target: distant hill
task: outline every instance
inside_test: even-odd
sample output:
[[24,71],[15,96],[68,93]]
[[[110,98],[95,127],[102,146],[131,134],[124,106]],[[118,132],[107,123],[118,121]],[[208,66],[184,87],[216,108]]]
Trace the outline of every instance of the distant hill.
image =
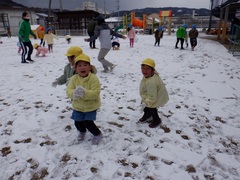
[[[192,15],[194,9],[196,15],[203,16],[209,16],[210,14],[210,10],[208,9],[203,8],[197,9],[192,8],[176,7],[163,7],[161,8],[151,8],[135,9],[126,11],[122,11],[111,13],[111,16],[122,16],[128,14],[130,14],[132,10],[133,11],[135,12],[135,16],[140,17],[142,17],[143,14],[147,14],[148,15],[154,13],[158,13],[162,10],[164,11],[168,10],[172,10],[173,16],[178,16],[176,17],[183,16]],[[1,8],[5,8],[18,7],[27,8],[27,7],[20,4],[12,1],[13,0],[0,0],[0,6]],[[48,13],[48,9],[46,8],[34,8],[36,11],[41,12]],[[60,10],[58,9],[53,9],[50,11],[54,12],[58,12]]]
[[[134,13],[135,11],[135,15],[140,17],[144,14],[146,14],[159,13],[162,9],[162,11],[171,10],[172,10],[173,16],[180,16],[191,15],[193,14],[193,10],[195,11],[195,15],[204,16],[209,16],[210,14],[210,10],[208,9],[203,8],[199,9],[192,8],[188,8],[180,7],[182,8],[176,7],[165,7],[161,8],[151,8],[135,9],[128,11],[119,11],[119,16],[124,16],[122,15],[130,14],[132,10]],[[114,16],[118,16],[118,12],[115,12],[110,15]]]
[[26,6],[24,6],[15,2],[14,2],[11,0],[0,0],[0,7],[3,8],[10,8],[15,7],[26,8]]

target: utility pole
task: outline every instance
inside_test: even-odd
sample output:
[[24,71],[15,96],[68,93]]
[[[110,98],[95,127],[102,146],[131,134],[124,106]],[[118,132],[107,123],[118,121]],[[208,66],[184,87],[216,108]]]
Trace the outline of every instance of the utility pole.
[[59,0],[60,4],[60,10],[62,13],[62,0]]
[[119,13],[120,5],[119,4],[120,0],[117,0],[117,4],[118,16],[118,27],[119,25]]
[[212,16],[213,6],[214,0],[209,1],[211,2],[211,9],[210,13],[209,26],[207,32],[207,34],[210,32],[212,24]]
[[50,18],[51,14],[51,0],[49,0],[49,4],[48,13],[48,20],[47,27],[49,28],[51,20]]
[[104,11],[106,17],[106,13],[105,4],[105,0],[104,1]]

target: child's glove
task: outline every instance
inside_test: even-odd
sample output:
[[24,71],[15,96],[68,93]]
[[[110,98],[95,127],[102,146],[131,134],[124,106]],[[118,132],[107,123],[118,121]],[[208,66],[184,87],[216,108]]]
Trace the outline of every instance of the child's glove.
[[142,102],[139,107],[140,108],[140,112],[141,112],[145,109],[146,105],[146,103],[144,102]]
[[56,87],[58,84],[57,80],[56,80],[52,83],[52,87]]
[[81,97],[84,97],[85,96],[85,92],[83,91],[86,89],[81,86],[79,86],[74,90],[73,95],[74,99]]

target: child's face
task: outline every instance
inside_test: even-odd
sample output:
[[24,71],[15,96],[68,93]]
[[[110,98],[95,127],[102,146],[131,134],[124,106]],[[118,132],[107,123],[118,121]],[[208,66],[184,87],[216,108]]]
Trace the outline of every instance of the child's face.
[[69,62],[69,64],[70,62],[73,67],[74,65],[74,58],[71,56],[67,56],[67,58]]
[[151,67],[146,65],[142,65],[141,68],[142,73],[145,78],[152,76],[152,75],[154,72],[153,68],[151,68]]
[[89,73],[90,72],[92,67],[91,66],[88,62],[83,61],[79,61],[77,64],[76,69],[77,73],[82,77],[87,77]]

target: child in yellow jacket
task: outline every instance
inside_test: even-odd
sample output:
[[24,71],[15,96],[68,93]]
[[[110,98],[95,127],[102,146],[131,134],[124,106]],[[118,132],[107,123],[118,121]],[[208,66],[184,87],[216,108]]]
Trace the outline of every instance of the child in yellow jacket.
[[96,119],[97,110],[98,110],[101,104],[100,99],[100,92],[101,88],[99,79],[96,75],[96,68],[90,64],[90,57],[82,53],[75,58],[75,67],[77,74],[73,75],[68,83],[66,92],[68,97],[72,99],[72,108],[73,106],[72,118],[75,122],[75,126],[80,133],[78,139],[80,141],[84,140],[85,135],[87,130],[93,134],[94,136],[92,140],[92,144],[97,145],[100,141],[102,137],[102,133],[101,132],[94,122]]
[[161,106],[161,107],[165,105],[168,102],[169,98],[167,90],[163,82],[158,74],[155,70],[155,64],[154,60],[148,58],[144,60],[143,61],[141,65],[141,69],[143,76],[142,80],[141,81],[139,90],[141,98],[141,108],[144,112],[144,113],[143,117],[138,121],[142,123],[146,122],[151,118],[153,119],[149,125],[150,128],[154,128],[161,124],[161,120],[159,116],[158,117],[158,112],[157,108]]
[[54,39],[57,39],[58,41],[58,37],[54,34],[52,32],[51,28],[48,28],[47,30],[47,34],[44,35],[44,43],[45,41],[48,45],[49,54],[51,52],[53,52],[53,49]]

